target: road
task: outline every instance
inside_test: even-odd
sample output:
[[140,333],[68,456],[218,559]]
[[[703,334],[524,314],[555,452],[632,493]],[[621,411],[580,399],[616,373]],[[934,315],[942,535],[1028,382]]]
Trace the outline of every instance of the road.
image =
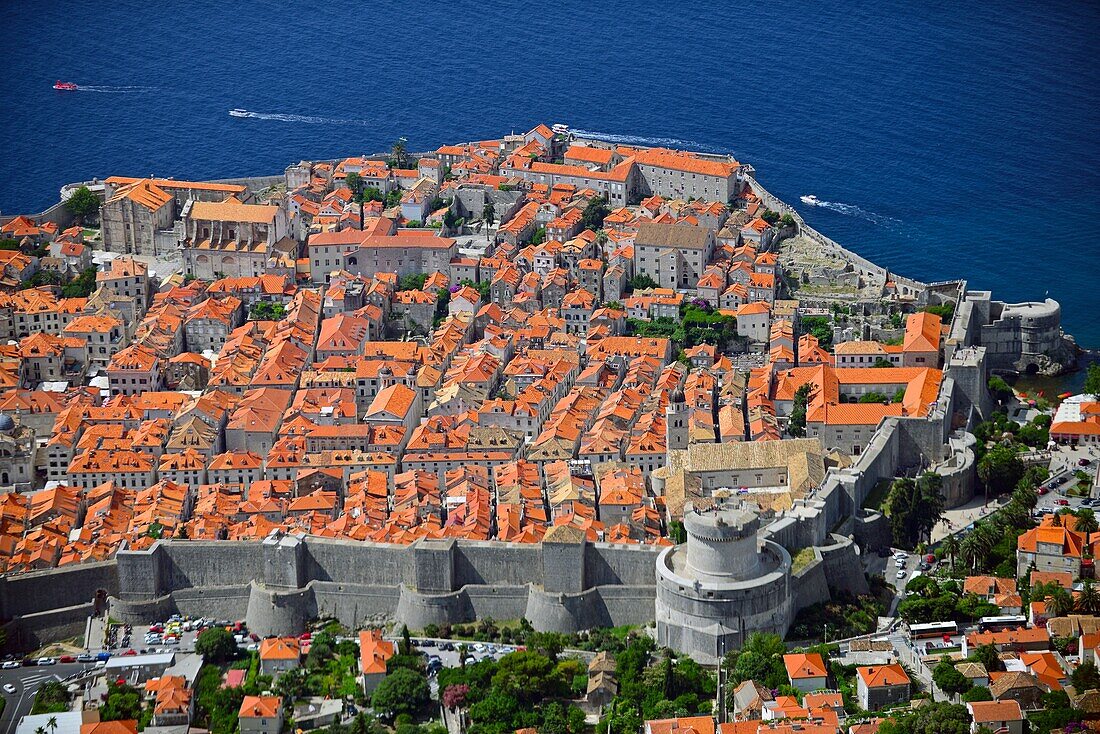
[[61,680],[87,667],[91,667],[90,663],[59,663],[51,666],[32,666],[0,670],[0,687],[9,684],[16,686],[15,694],[3,693],[6,703],[3,713],[0,717],[0,733],[5,734],[13,734],[19,719],[30,713],[35,694],[44,682],[51,680]]

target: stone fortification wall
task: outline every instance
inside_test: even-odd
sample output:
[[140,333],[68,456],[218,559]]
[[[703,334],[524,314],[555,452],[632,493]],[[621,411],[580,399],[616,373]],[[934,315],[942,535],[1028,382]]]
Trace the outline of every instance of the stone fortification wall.
[[176,613],[248,620],[251,628],[264,635],[300,631],[307,619],[331,614],[352,626],[397,617],[414,627],[490,617],[501,619],[527,618],[536,629],[570,631],[596,626],[645,623],[653,619],[653,567],[659,549],[601,544],[551,542],[527,545],[492,542],[424,541],[405,546],[288,536],[266,539],[258,549],[257,543],[162,541],[145,551],[118,553],[120,585],[111,613],[126,621],[145,621]]
[[7,620],[16,617],[23,617],[72,605],[91,603],[99,590],[108,595],[116,594],[120,588],[115,561],[105,561],[63,567],[56,569],[13,575],[0,578],[0,619]]
[[832,253],[850,262],[856,272],[866,277],[871,277],[881,281],[894,280],[899,293],[916,297],[919,305],[926,303],[928,296],[928,286],[920,281],[895,274],[882,267],[843,247],[807,224],[796,210],[767,191],[755,178],[750,176],[747,180],[751,188],[767,208],[782,214],[790,214],[797,224],[799,232],[813,240]]

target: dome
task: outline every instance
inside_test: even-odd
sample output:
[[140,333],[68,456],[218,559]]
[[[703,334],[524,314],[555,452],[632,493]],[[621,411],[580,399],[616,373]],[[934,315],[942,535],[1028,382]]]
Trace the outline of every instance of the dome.
[[11,432],[15,430],[16,424],[13,418],[6,414],[0,413],[0,432]]
[[685,402],[685,396],[683,390],[678,386],[672,393],[670,397],[670,402],[676,404],[681,404]]

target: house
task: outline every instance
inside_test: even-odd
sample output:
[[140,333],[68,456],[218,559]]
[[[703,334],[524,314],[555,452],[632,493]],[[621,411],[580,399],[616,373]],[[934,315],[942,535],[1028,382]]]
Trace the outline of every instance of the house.
[[817,653],[795,653],[783,655],[783,660],[790,684],[802,692],[807,693],[826,688],[828,677],[828,669],[822,656]]
[[364,695],[370,695],[387,673],[387,662],[395,653],[395,643],[383,639],[381,630],[373,629],[359,631],[360,663],[360,681]]
[[703,716],[686,716],[668,719],[645,721],[643,727],[643,734],[715,734],[716,730],[715,721],[713,717],[709,715]]
[[241,734],[279,734],[283,725],[283,709],[281,696],[244,696],[238,715]]
[[665,224],[644,222],[639,225],[634,247],[634,270],[637,275],[648,275],[662,287],[671,289],[695,287],[714,253],[716,242],[713,230],[686,224]]
[[973,720],[970,727],[971,734],[976,734],[982,728],[1003,734],[1024,734],[1024,716],[1019,703],[1014,700],[1008,699],[1003,701],[967,702],[966,707]]
[[283,672],[299,667],[301,653],[298,639],[291,637],[277,637],[261,640],[259,653],[261,674],[275,676]]
[[1017,539],[1017,576],[1025,576],[1031,568],[1043,572],[1055,572],[1070,573],[1075,579],[1080,577],[1083,555],[1086,545],[1086,539],[1084,535],[1061,526],[1050,525],[1045,519],[1041,525],[1024,533]]
[[1025,710],[1033,710],[1042,707],[1042,700],[1046,690],[1035,676],[1029,673],[1017,671],[1009,671],[998,674],[991,682],[990,691],[995,701],[1015,700]]
[[861,707],[869,711],[873,711],[908,702],[911,694],[911,681],[901,664],[857,667],[857,698]]
[[990,683],[989,674],[983,664],[975,662],[968,662],[964,661],[957,664],[955,667],[957,671],[969,680],[974,687],[983,687],[988,688]]

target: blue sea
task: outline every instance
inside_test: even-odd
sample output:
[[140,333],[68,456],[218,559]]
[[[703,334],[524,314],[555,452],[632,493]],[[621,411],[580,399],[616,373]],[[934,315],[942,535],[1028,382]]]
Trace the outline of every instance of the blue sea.
[[[378,152],[403,135],[415,151],[554,122],[635,142],[729,152],[756,167],[762,184],[788,202],[812,192],[829,204],[803,210],[808,222],[847,246],[901,274],[929,280],[961,277],[1007,301],[1056,297],[1063,304],[1063,324],[1084,346],[1099,346],[1100,218],[1100,3],[1087,1],[973,3],[896,1],[840,3],[496,2],[259,3],[202,0],[162,4],[122,0],[110,3],[8,2],[0,5],[0,24],[9,40],[0,73],[0,212],[37,211],[54,202],[64,182],[118,174],[202,178],[274,173],[299,160]],[[82,85],[76,93],[51,90],[57,78]],[[231,107],[256,113],[250,117],[230,117]]]

